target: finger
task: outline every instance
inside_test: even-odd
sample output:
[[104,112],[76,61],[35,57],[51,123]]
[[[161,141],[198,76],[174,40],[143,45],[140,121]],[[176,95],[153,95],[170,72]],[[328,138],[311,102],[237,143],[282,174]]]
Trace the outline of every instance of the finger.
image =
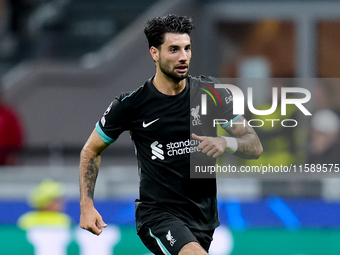
[[214,153],[212,157],[215,158],[217,158],[219,156],[223,154],[224,153],[222,153],[219,151],[218,150],[215,154]]
[[199,141],[203,141],[206,137],[207,136],[199,136],[193,133],[192,134],[192,138]]
[[211,156],[207,154],[209,153],[209,152],[214,150],[214,148],[213,144],[208,143],[208,140],[203,141],[205,142],[201,142],[199,146],[198,146],[200,150],[201,148],[202,153],[206,154],[209,156]]
[[95,233],[96,235],[100,235],[102,233],[103,229],[102,225],[101,227],[100,225],[97,221],[96,224],[96,228]]
[[98,227],[97,222],[96,225],[95,223],[93,227],[84,228],[87,230],[92,233],[96,235],[100,235],[102,231],[102,228],[100,227]]
[[104,228],[108,226],[107,225],[102,219],[98,219],[98,220],[97,224],[98,222],[100,226]]
[[[213,152],[213,148],[211,146],[207,145],[201,147],[203,147],[203,148],[199,150],[203,151],[201,152],[208,155],[206,156],[211,156],[212,152]],[[211,152],[210,154],[208,153]]]
[[206,156],[210,156],[209,157],[213,155],[216,151],[215,149],[213,149],[209,150],[206,154],[208,155]]

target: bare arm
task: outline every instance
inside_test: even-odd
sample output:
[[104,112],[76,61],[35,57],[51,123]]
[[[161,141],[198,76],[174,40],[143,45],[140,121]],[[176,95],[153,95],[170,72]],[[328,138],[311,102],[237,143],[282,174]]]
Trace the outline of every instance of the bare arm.
[[101,216],[95,208],[93,201],[95,185],[98,174],[101,158],[100,154],[105,150],[108,146],[99,136],[96,130],[94,130],[87,141],[83,148],[81,152],[80,163],[79,175],[80,195],[80,207],[81,211],[80,222],[80,227],[90,231],[94,234],[99,235],[102,231],[102,227],[107,227],[103,220]]
[[[260,141],[258,137],[253,128],[249,126],[246,120],[242,117],[231,125],[225,128],[225,129],[232,137],[236,138],[238,144],[237,149],[234,154],[239,157],[247,159],[255,159],[259,158],[262,153],[263,149]],[[224,152],[228,146],[227,141],[222,137],[216,137],[198,136],[192,133],[192,137],[197,140],[201,141],[199,148],[204,153],[215,158],[220,155],[224,153]]]
[[242,158],[249,159],[255,159],[259,158],[263,151],[262,145],[258,137],[253,128],[249,126],[247,121],[242,116],[240,119],[235,122],[234,122],[232,126],[230,125],[224,129],[231,135],[231,136],[237,139],[238,147],[237,151],[233,154],[235,155]]

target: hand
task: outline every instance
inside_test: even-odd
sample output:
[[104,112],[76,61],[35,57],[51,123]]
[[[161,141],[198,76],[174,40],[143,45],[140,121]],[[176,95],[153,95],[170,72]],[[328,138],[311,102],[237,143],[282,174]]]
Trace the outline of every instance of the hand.
[[80,222],[80,227],[91,232],[92,233],[96,235],[100,235],[105,227],[107,227],[107,224],[103,221],[101,216],[96,209],[92,206],[85,209],[83,207],[81,211]]
[[223,154],[227,145],[226,140],[222,137],[215,137],[203,136],[199,136],[193,133],[192,136],[193,139],[200,141],[200,143],[198,147],[203,153],[207,154],[207,156],[211,156],[214,158],[218,157],[218,156]]

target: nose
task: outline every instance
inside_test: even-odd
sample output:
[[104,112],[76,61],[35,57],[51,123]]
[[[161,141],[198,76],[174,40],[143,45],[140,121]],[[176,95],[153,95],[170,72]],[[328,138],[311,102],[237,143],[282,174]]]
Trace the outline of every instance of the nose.
[[189,57],[188,56],[189,52],[184,49],[182,51],[181,49],[179,61],[183,62],[188,60]]

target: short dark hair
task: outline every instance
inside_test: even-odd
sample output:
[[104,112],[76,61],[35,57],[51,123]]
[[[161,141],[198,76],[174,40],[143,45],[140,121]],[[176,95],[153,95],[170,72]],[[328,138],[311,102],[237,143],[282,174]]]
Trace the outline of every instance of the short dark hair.
[[145,26],[144,31],[149,43],[149,49],[153,46],[157,48],[164,43],[164,37],[165,33],[172,33],[187,34],[191,37],[191,31],[195,28],[193,24],[192,19],[185,16],[178,16],[173,14],[169,14],[161,17],[156,17],[148,21]]

